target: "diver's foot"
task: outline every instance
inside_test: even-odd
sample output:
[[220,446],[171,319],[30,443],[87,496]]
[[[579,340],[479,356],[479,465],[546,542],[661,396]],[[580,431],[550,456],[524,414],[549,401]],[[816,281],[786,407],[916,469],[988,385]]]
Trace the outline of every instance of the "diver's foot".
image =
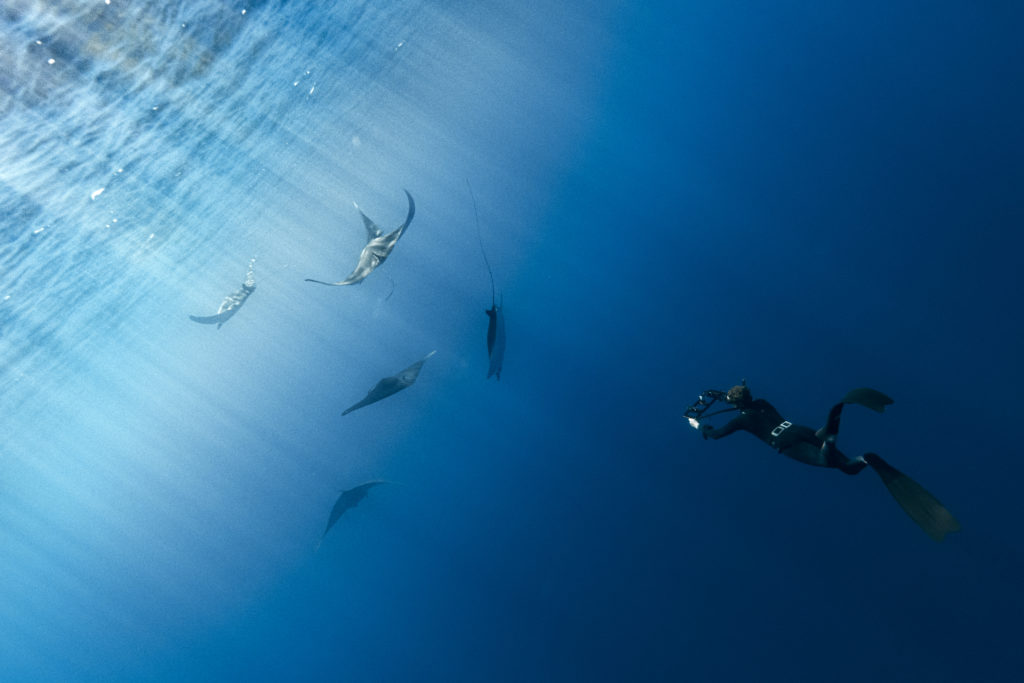
[[855,475],[862,471],[869,463],[861,456],[858,457],[847,460],[847,462],[839,466],[840,470],[849,475]]

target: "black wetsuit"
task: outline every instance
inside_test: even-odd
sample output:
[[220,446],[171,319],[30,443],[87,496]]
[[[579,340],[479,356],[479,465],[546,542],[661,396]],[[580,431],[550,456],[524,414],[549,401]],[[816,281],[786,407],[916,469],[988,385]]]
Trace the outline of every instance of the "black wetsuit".
[[808,427],[786,421],[771,404],[762,399],[748,401],[740,406],[740,413],[721,428],[717,429],[708,425],[701,425],[701,432],[705,438],[718,439],[738,431],[748,431],[786,456],[810,465],[837,468],[848,474],[858,474],[867,464],[861,459],[850,460],[835,447],[835,437],[838,431],[839,421],[843,403],[836,404],[830,412],[828,423],[821,431],[821,435]]

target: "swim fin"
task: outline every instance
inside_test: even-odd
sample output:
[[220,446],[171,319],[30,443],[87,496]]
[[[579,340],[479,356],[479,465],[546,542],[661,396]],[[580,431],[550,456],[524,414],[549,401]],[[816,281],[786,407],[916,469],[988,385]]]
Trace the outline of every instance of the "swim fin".
[[907,514],[933,539],[941,542],[947,534],[961,530],[960,524],[948,510],[933,496],[915,481],[887,463],[875,453],[866,453],[863,458],[879,476],[891,494]]
[[879,391],[869,388],[860,388],[849,391],[840,402],[833,406],[830,411],[826,425],[816,431],[816,437],[823,441],[830,437],[834,438],[838,432],[842,409],[845,404],[855,404],[863,406],[880,413],[884,411],[885,406],[893,403],[893,399]]
[[863,406],[880,413],[884,411],[885,406],[893,403],[893,399],[881,392],[870,388],[860,388],[849,391],[840,403],[847,404],[855,404]]

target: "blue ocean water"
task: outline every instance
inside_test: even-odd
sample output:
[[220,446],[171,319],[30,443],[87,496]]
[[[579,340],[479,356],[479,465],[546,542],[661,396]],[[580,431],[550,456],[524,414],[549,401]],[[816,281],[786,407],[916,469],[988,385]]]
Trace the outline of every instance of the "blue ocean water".
[[[0,11],[0,513],[0,679],[13,680],[627,681],[631,680],[1017,681],[1024,569],[1018,488],[1024,470],[1015,443],[1022,334],[1019,241],[1024,173],[1022,9],[1013,3],[756,3],[322,2],[95,2],[6,0]],[[700,392],[742,380],[796,423],[818,426],[847,389],[871,385],[896,398],[882,416],[850,406],[839,439],[847,454],[876,451],[937,494],[964,527],[939,545],[913,525],[870,471],[853,478],[786,460],[748,435],[703,442],[681,416]],[[405,188],[416,198],[416,217],[385,263],[359,286],[330,288],[303,281],[346,277],[366,240],[356,205],[388,232],[405,219]],[[486,315],[492,297],[481,245],[492,265],[509,332],[502,380],[487,380]],[[435,350],[412,387],[342,418],[374,384]],[[252,261],[256,290],[222,327],[194,324],[241,287]],[[319,544],[333,504],[344,488],[384,479]],[[479,204],[479,237],[467,179]]]

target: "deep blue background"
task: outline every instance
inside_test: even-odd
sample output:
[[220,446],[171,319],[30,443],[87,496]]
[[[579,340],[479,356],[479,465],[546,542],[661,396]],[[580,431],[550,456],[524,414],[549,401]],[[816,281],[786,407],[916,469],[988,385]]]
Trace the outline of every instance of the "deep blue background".
[[[1019,623],[1024,601],[1016,436],[1021,343],[1019,230],[1024,214],[1022,11],[1013,3],[599,3],[585,9],[493,2],[468,9],[456,3],[298,8],[267,2],[246,15],[263,30],[244,29],[186,93],[199,104],[212,86],[251,88],[231,110],[194,114],[205,129],[181,168],[197,180],[189,189],[128,168],[136,193],[111,187],[102,200],[158,216],[163,196],[184,228],[151,253],[133,248],[161,227],[154,219],[81,262],[95,285],[82,305],[118,309],[129,323],[57,328],[46,381],[5,385],[12,400],[0,473],[6,581],[0,654],[15,680],[147,680],[535,681],[540,680],[1016,681],[1020,674]],[[912,524],[869,470],[855,478],[789,461],[747,435],[703,442],[681,415],[703,389],[726,389],[743,378],[791,420],[817,428],[846,390],[870,385],[896,398],[882,416],[852,406],[844,414],[839,446],[852,455],[873,449],[935,493],[960,519],[964,530],[937,545]],[[302,277],[343,277],[362,243],[353,201],[387,227],[402,220],[404,185],[417,197],[418,217],[387,263],[361,286],[331,290],[302,283]],[[484,339],[489,291],[465,185],[468,176],[480,201],[481,234],[505,302],[509,349],[501,382],[486,381]],[[415,387],[342,419],[339,413],[374,384],[437,347]],[[188,323],[236,287],[256,251],[258,290],[221,332]],[[377,477],[396,482],[376,489],[313,550],[338,491]],[[194,142],[161,137],[152,165]],[[32,319],[20,308],[3,320],[7,340]],[[302,64],[269,60],[282,43],[299,46]],[[4,262],[41,261],[53,239]],[[117,283],[103,279],[128,253],[132,269]],[[27,355],[8,367],[9,377],[42,361]],[[21,189],[46,212],[55,198]],[[278,80],[304,99],[276,98]],[[27,113],[40,103],[11,88]],[[4,279],[15,304],[27,289]],[[161,83],[171,109],[181,91]],[[211,22],[222,6],[197,3]],[[36,25],[22,17],[4,37]],[[27,187],[13,172],[2,189]],[[54,170],[56,187],[78,190]]]

